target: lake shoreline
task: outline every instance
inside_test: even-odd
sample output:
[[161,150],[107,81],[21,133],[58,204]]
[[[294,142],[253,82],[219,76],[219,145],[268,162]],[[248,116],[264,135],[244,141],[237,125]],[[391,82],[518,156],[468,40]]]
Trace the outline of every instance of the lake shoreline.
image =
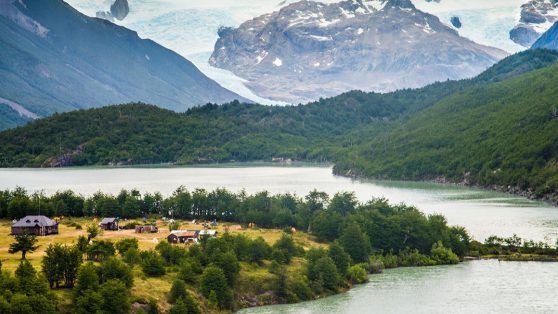
[[256,167],[271,167],[284,168],[308,167],[331,168],[334,176],[349,178],[355,180],[365,180],[395,182],[416,182],[429,183],[479,189],[487,191],[499,192],[536,201],[540,201],[546,204],[554,207],[558,207],[558,195],[552,194],[546,194],[541,197],[537,197],[531,190],[522,189],[518,187],[495,185],[484,185],[472,183],[467,180],[451,180],[444,177],[427,178],[414,180],[395,179],[389,178],[370,177],[355,174],[352,170],[342,173],[336,171],[334,163],[324,162],[298,161],[277,161],[279,162],[258,160],[258,161],[214,163],[179,164],[171,162],[167,163],[151,164],[116,164],[75,166],[53,167],[22,167],[0,168],[0,170],[45,170],[49,169],[53,170],[58,169],[62,170],[101,169],[152,169],[211,168],[233,168]]
[[[450,269],[466,265],[470,263],[476,263],[486,261],[492,261],[500,263],[513,264],[515,263],[520,264],[536,263],[541,264],[558,264],[558,259],[552,261],[544,260],[525,260],[503,259],[502,256],[484,256],[476,258],[466,259],[457,264],[451,265],[410,266],[400,266],[386,269],[381,273],[368,274],[369,281],[361,284],[355,284],[350,287],[328,295],[311,300],[292,303],[274,303],[266,304],[250,307],[246,307],[235,310],[233,313],[251,313],[251,311],[255,311],[259,312],[260,309],[272,306],[287,306],[292,305],[294,306],[304,304],[311,304],[320,301],[324,301],[328,299],[333,299],[352,292],[353,290],[365,287],[373,282],[370,279],[377,276],[384,275],[385,271],[403,270],[424,269],[430,270],[441,267],[446,267]],[[278,313],[292,313],[290,312],[285,312],[281,311]],[[269,312],[263,312],[268,314]]]
[[435,184],[459,186],[460,187],[475,188],[489,191],[505,193],[511,195],[525,198],[530,200],[543,202],[554,207],[558,207],[558,194],[546,194],[541,197],[536,196],[532,190],[528,189],[522,189],[518,187],[510,186],[503,186],[494,184],[488,185],[476,184],[465,179],[461,180],[451,180],[444,177],[426,178],[422,179],[410,180],[384,178],[363,176],[364,175],[358,175],[350,169],[344,173],[337,171],[334,166],[332,171],[333,175],[349,178],[356,180],[368,180],[391,181],[414,182],[435,183]]

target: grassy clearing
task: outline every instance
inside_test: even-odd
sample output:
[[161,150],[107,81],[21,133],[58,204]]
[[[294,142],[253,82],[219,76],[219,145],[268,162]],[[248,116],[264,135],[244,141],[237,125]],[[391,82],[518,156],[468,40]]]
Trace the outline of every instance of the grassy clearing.
[[[134,285],[131,290],[132,301],[146,301],[152,298],[156,299],[162,310],[167,311],[171,308],[166,299],[174,278],[176,278],[176,273],[172,268],[168,268],[165,276],[154,278],[145,276],[139,266],[135,266],[133,270],[134,276]],[[77,219],[66,219],[59,224],[59,234],[38,238],[39,249],[35,252],[27,254],[27,258],[38,271],[41,267],[41,261],[47,247],[52,243],[59,243],[69,245],[74,244],[80,235],[86,236],[87,225],[99,223],[97,219],[81,218]],[[271,289],[270,284],[273,275],[268,272],[266,267],[242,263],[241,273],[239,277],[241,290],[248,294],[257,295]],[[138,239],[140,250],[146,250],[153,249],[161,241],[165,241],[169,233],[168,225],[158,220],[159,233],[138,234],[133,230],[105,231],[96,238],[99,239],[115,241],[127,238],[134,238]],[[0,222],[0,259],[3,264],[3,269],[12,272],[16,269],[20,261],[20,254],[8,254],[9,245],[13,242],[13,238],[9,235],[12,222],[4,220]],[[243,234],[252,239],[261,237],[270,244],[275,243],[281,236],[284,231],[276,229],[245,229],[227,231],[234,234]],[[293,236],[296,243],[307,249],[324,246],[324,244],[317,243],[311,235],[297,231]],[[54,290],[59,300],[59,309],[70,313],[71,301],[71,290],[65,289]],[[201,230],[204,226],[181,220],[180,230]],[[289,273],[299,273],[303,266],[301,260],[295,259],[288,268]],[[226,223],[215,228],[219,233],[224,234]],[[190,287],[190,291],[195,298],[200,298],[195,292],[194,287]],[[76,224],[80,225],[81,229],[75,227]]]

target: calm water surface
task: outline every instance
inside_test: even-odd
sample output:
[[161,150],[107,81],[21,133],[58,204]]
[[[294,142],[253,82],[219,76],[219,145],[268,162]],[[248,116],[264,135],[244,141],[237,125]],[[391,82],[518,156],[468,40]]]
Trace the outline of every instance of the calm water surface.
[[558,209],[540,202],[536,202],[506,194],[448,185],[412,182],[382,181],[361,181],[332,175],[331,167],[305,166],[282,167],[256,164],[218,167],[101,168],[33,169],[0,169],[0,189],[11,189],[21,185],[30,191],[43,190],[47,195],[60,190],[70,189],[85,195],[90,195],[98,191],[117,193],[122,189],[136,188],[143,192],[160,192],[168,196],[182,184],[189,189],[200,188],[213,189],[222,187],[235,191],[245,190],[250,193],[267,190],[273,193],[294,193],[302,197],[314,189],[331,193],[342,191],[354,191],[360,200],[367,201],[374,197],[385,197],[392,203],[404,203],[415,206],[426,213],[440,213],[446,216],[450,224],[464,225],[476,239],[482,240],[491,235],[510,236],[514,233],[526,238],[553,243],[558,236]]
[[557,313],[556,301],[558,285],[558,263],[514,262],[500,262],[492,260],[467,262],[454,266],[444,266],[417,268],[404,268],[388,270],[383,274],[370,276],[370,282],[352,289],[346,293],[315,301],[291,305],[283,305],[249,309],[240,311],[241,314],[292,314],[296,313],[307,314],[329,313],[342,314],[387,313],[415,313],[419,314],[442,313],[464,314],[481,313]]

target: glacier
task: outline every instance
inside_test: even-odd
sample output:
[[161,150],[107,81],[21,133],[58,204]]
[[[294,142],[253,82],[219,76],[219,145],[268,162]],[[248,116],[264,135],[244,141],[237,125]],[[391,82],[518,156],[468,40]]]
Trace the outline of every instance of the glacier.
[[[297,1],[293,0],[217,0],[205,1],[183,0],[129,0],[131,13],[122,21],[116,21],[116,23],[136,31],[143,38],[149,38],[180,54],[190,60],[205,74],[219,83],[224,87],[244,97],[263,104],[284,104],[279,102],[265,99],[257,96],[246,87],[243,80],[228,71],[211,67],[208,61],[218,36],[216,31],[222,26],[237,27],[243,22],[260,15],[272,12]],[[455,30],[463,36],[482,44],[496,47],[512,53],[526,49],[509,39],[509,30],[513,28],[519,18],[521,4],[526,0],[467,0],[442,0],[438,1],[412,0],[413,4],[420,10],[436,15],[445,23],[451,26],[450,18],[457,15],[463,23],[463,28]],[[109,8],[113,0],[65,0],[71,5],[86,15],[95,16],[95,12]],[[339,0],[326,0],[319,2],[334,3]]]

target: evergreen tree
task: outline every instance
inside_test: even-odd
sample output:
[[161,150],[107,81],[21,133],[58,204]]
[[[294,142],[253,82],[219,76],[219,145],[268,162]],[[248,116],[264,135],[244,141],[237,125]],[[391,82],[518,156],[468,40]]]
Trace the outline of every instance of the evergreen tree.
[[102,308],[105,313],[118,314],[128,314],[130,311],[130,302],[128,294],[128,290],[125,285],[122,281],[112,279],[102,284],[99,288],[99,292],[103,300],[103,304]]
[[33,252],[40,246],[36,245],[37,241],[36,235],[24,234],[26,233],[18,235],[14,235],[15,243],[10,244],[9,251],[10,254],[14,254],[20,251],[22,255],[21,259],[24,260],[28,252]]
[[338,242],[333,242],[330,246],[328,250],[328,254],[335,264],[340,275],[345,276],[350,265],[351,261],[351,257],[343,248]]
[[370,241],[367,235],[361,230],[359,225],[355,223],[348,223],[343,229],[342,235],[339,240],[340,243],[344,249],[350,256],[354,263],[364,263],[368,262],[371,249]]
[[180,299],[184,299],[188,294],[188,293],[186,289],[186,284],[181,280],[174,280],[171,289],[169,293],[168,301],[172,304],[176,302]]
[[154,251],[148,251],[146,252],[142,252],[142,262],[141,266],[144,273],[148,276],[154,277],[158,277],[163,276],[166,272],[164,266],[164,261],[162,257],[158,253]]
[[207,298],[209,298],[212,291],[214,291],[217,296],[219,308],[223,309],[227,309],[231,307],[232,303],[232,292],[228,285],[227,280],[223,271],[219,268],[211,265],[206,267],[202,275],[200,291]]
[[115,257],[111,257],[102,263],[97,271],[100,275],[100,282],[103,283],[112,279],[117,279],[121,281],[130,289],[133,285],[133,276],[131,268],[125,263]]

